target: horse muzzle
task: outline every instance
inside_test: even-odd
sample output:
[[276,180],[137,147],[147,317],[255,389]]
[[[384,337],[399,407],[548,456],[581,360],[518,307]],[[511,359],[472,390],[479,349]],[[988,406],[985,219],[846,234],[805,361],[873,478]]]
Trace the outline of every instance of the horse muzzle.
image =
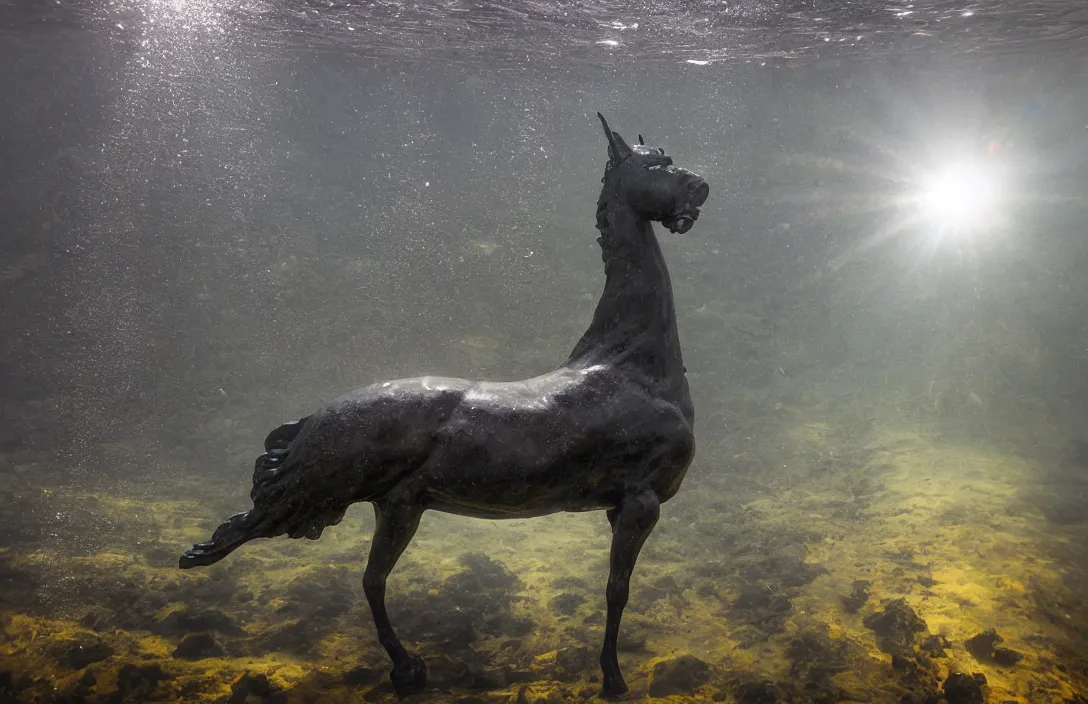
[[709,185],[700,177],[692,175],[691,180],[685,184],[685,190],[686,198],[680,209],[669,218],[662,221],[663,225],[675,234],[685,234],[692,228],[700,213],[700,208],[705,202],[709,196]]

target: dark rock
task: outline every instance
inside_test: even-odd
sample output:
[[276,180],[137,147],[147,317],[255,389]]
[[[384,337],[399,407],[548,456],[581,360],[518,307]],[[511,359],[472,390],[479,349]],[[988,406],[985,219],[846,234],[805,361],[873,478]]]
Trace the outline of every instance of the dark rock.
[[651,697],[664,697],[676,694],[690,695],[699,687],[705,685],[710,679],[710,668],[708,664],[690,654],[656,663],[652,671],[649,680],[649,693]]
[[877,612],[866,616],[863,620],[864,625],[875,632],[880,638],[880,648],[889,653],[912,651],[916,634],[927,630],[926,624],[906,602],[902,597],[888,603],[882,612]]
[[650,585],[643,587],[639,590],[639,601],[653,601],[670,598],[683,598],[683,591],[674,578],[670,575],[665,575],[653,581]]
[[777,704],[780,700],[778,691],[774,684],[768,681],[747,681],[736,684],[733,689],[738,704]]
[[[476,681],[476,677],[472,670],[472,666],[462,658],[449,654],[444,654],[443,656],[427,661],[428,673],[428,685],[444,689],[471,689]],[[471,655],[471,651],[466,652]]]
[[462,555],[462,562],[467,568],[448,577],[438,595],[433,596],[421,590],[398,594],[391,599],[389,609],[394,621],[406,632],[412,632],[414,637],[440,647],[441,652],[462,655],[471,650],[471,645],[482,636],[519,637],[527,634],[533,630],[532,620],[512,616],[511,609],[514,599],[514,590],[520,588],[521,582],[501,564],[484,555],[470,554]]
[[91,670],[87,670],[81,676],[72,690],[72,694],[77,697],[88,697],[92,695],[94,686],[98,683],[95,675]]
[[125,663],[119,670],[117,676],[117,696],[122,702],[137,701],[151,698],[158,686],[159,682],[173,679],[173,676],[162,670],[158,664],[144,665],[137,665],[130,663]]
[[277,651],[305,657],[312,656],[316,645],[324,636],[326,631],[313,621],[301,619],[286,622],[262,634],[252,642],[254,656],[270,651]]
[[965,642],[965,647],[975,658],[981,662],[992,662],[994,657],[994,651],[997,644],[1002,643],[1004,639],[997,633],[995,629],[991,628],[972,637]]
[[559,614],[565,616],[569,616],[573,615],[578,606],[585,602],[585,596],[576,593],[568,592],[557,595],[549,601],[549,608]]
[[224,655],[224,650],[210,634],[204,633],[188,634],[183,638],[173,653],[174,658],[189,660],[199,660],[207,658],[220,657]]
[[491,591],[510,591],[520,587],[520,580],[501,563],[496,561],[486,554],[478,553],[466,553],[461,556],[461,563],[469,569],[479,588]]
[[739,595],[729,610],[730,619],[738,622],[744,628],[737,636],[743,647],[749,647],[770,637],[784,630],[785,623],[792,608],[792,602],[788,594],[778,591],[769,585],[759,584],[748,584],[741,588]]
[[181,636],[192,633],[199,633],[211,631],[216,631],[224,635],[235,636],[243,635],[244,631],[229,617],[217,609],[192,610],[186,607],[172,611],[152,625],[150,630],[155,633],[166,636]]
[[558,591],[565,591],[574,590],[589,591],[589,586],[585,580],[577,577],[569,576],[562,576],[551,581],[551,586]]
[[556,664],[560,671],[556,677],[562,681],[571,681],[579,679],[583,674],[596,666],[594,653],[588,647],[580,645],[559,649],[556,658]]
[[852,585],[851,590],[849,595],[842,597],[842,601],[844,609],[847,613],[855,613],[869,600],[871,584],[869,580],[855,580]]
[[469,672],[471,676],[471,681],[468,685],[468,688],[480,690],[490,690],[503,689],[507,687],[509,683],[506,670],[502,668],[488,667],[475,664],[469,667]]
[[792,680],[809,684],[816,683],[824,683],[834,675],[849,669],[849,663],[847,655],[847,644],[843,641],[832,640],[825,632],[809,631],[801,634],[790,642],[787,652],[787,658],[791,661],[790,676]]
[[113,629],[114,615],[110,610],[100,607],[92,607],[80,620],[80,624],[89,629],[99,632],[107,631]]
[[750,581],[764,581],[777,583],[785,588],[793,588],[805,586],[813,581],[819,576],[827,573],[826,569],[819,565],[814,565],[804,562],[802,554],[790,554],[784,551],[783,553],[762,557],[742,569],[742,575]]
[[925,652],[931,657],[935,658],[942,657],[946,657],[945,649],[951,646],[947,639],[940,635],[935,634],[928,637],[920,644],[920,649]]
[[50,655],[61,665],[71,669],[78,670],[111,657],[115,653],[114,649],[99,638],[89,635],[81,634],[75,638],[52,645],[49,649]]
[[993,652],[993,662],[1001,666],[1010,667],[1022,660],[1024,656],[1020,653],[1011,649],[1003,647],[996,647]]
[[25,674],[17,678],[13,672],[9,671],[0,671],[0,702],[6,704],[9,702],[20,702],[18,695],[23,691],[36,685],[37,681]]
[[244,704],[250,696],[264,698],[272,696],[273,688],[267,677],[262,674],[252,675],[246,672],[231,685],[231,695],[227,704]]
[[617,650],[621,652],[640,652],[645,650],[646,642],[646,636],[638,630],[632,630],[628,632],[621,630],[617,644]]
[[944,684],[943,691],[948,704],[985,704],[985,698],[982,688],[987,682],[985,676],[981,674],[968,675],[960,673],[950,673]]
[[[84,704],[89,701],[100,701],[95,695],[94,688],[97,683],[97,679],[92,670],[88,669],[77,679],[69,681],[66,686],[57,687],[51,697],[36,700],[53,704]],[[0,703],[7,704],[15,704],[19,701],[14,696],[8,697],[0,686]]]

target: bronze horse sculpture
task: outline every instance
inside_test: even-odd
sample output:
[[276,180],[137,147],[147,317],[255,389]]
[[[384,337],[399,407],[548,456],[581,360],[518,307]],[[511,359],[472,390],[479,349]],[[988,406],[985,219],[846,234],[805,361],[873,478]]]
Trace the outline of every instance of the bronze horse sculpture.
[[691,230],[710,191],[702,177],[674,165],[663,149],[629,144],[598,114],[608,141],[608,160],[596,214],[607,280],[591,324],[562,366],[542,376],[515,382],[472,381],[428,376],[374,383],[328,402],[311,415],[282,425],[270,433],[253,472],[252,510],[232,516],[214,531],[210,541],[194,545],[180,557],[180,568],[211,565],[249,540],[282,536],[318,539],[325,527],[339,523],[349,505],[366,500],[375,506],[376,528],[362,584],[380,639],[392,662],[391,683],[399,696],[415,693],[426,687],[426,664],[402,645],[386,613],[386,579],[410,542],[426,509],[487,519],[534,517],[559,512],[605,510],[612,530],[605,633],[600,658],[604,696],[616,696],[628,691],[617,660],[618,630],[637,556],[659,517],[660,505],[677,493],[694,453],[694,411],[680,348],[670,276],[651,223],[657,221],[676,234]]

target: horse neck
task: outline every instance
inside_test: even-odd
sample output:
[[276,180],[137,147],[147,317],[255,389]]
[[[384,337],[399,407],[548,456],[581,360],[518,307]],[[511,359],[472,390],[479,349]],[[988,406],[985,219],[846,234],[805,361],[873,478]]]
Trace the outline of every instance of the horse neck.
[[617,204],[603,207],[599,223],[606,277],[606,283],[591,324],[571,354],[567,364],[605,364],[640,371],[658,381],[683,380],[684,370],[677,328],[671,279],[664,258],[650,222],[637,216],[629,206]]

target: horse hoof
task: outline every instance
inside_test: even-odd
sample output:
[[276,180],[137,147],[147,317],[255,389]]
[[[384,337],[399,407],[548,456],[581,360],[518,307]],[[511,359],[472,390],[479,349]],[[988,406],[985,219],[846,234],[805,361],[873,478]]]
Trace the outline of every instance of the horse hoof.
[[407,665],[393,668],[390,673],[390,679],[394,690],[398,696],[403,697],[420,692],[425,688],[427,677],[426,665],[420,657],[412,655]]
[[605,680],[602,688],[601,697],[612,699],[621,697],[628,692],[628,687],[623,679],[621,678],[614,681]]

